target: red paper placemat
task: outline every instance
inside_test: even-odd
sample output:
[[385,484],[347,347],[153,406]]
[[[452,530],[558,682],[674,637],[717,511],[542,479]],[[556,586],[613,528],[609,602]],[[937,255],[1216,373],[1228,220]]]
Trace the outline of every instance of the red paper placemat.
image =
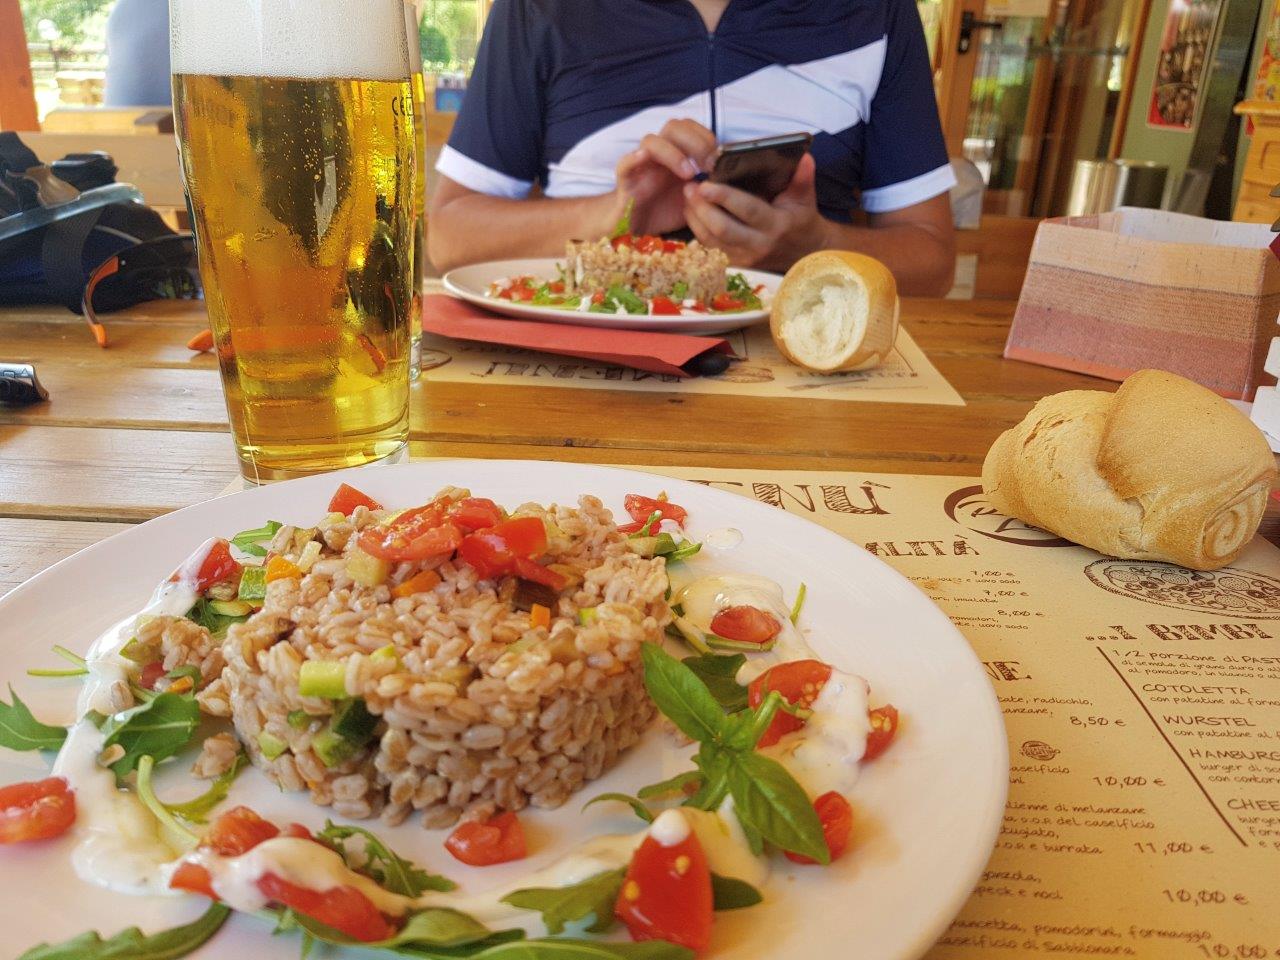
[[498,344],[600,361],[657,373],[686,377],[692,376],[683,366],[700,355],[713,352],[735,357],[732,347],[723,338],[605,328],[504,318],[446,294],[428,294],[423,299],[423,331],[452,338]]

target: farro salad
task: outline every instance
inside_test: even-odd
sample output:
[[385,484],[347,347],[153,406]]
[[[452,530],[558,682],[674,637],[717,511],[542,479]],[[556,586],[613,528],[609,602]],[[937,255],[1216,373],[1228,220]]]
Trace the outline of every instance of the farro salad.
[[489,284],[488,296],[533,306],[594,313],[666,316],[736,313],[763,309],[764,285],[752,286],[741,272],[728,272],[728,258],[721,250],[705,247],[695,240],[687,242],[631,233],[629,210],[609,237],[593,241],[569,241],[557,278],[540,278],[528,275],[502,278]]
[[[147,608],[104,633],[83,656],[55,646],[67,666],[30,673],[81,681],[75,723],[66,728],[38,721],[15,693],[0,705],[0,746],[57,752],[50,778],[0,788],[0,845],[64,838],[80,879],[127,894],[204,896],[211,906],[192,924],[148,935],[132,928],[105,939],[94,933],[31,948],[19,960],[90,960],[185,957],[213,936],[233,910],[260,916],[311,944],[355,945],[414,957],[540,960],[613,957],[682,960],[711,948],[714,912],[760,904],[776,853],[800,864],[828,864],[844,855],[852,836],[851,794],[861,765],[883,753],[898,730],[893,706],[869,707],[867,681],[819,661],[798,628],[805,589],[788,604],[779,585],[760,576],[699,571],[699,545],[685,538],[686,511],[663,496],[627,495],[629,522],[619,526],[598,498],[583,495],[574,507],[527,503],[511,509],[449,487],[424,505],[392,511],[344,483],[315,527],[275,522],[201,545],[155,592]],[[520,811],[563,804],[640,740],[660,711],[668,732],[696,744],[692,768],[629,795],[605,792],[586,802],[624,804],[645,824],[635,832],[589,838],[543,869],[481,893],[463,894],[450,879],[407,860],[365,827],[326,820],[324,827],[273,823],[245,806],[225,807],[231,783],[248,765],[346,819],[421,820],[424,827],[448,829],[443,851],[472,868],[521,860],[530,849]],[[177,804],[156,796],[154,768],[194,753],[193,775],[210,782],[204,794]],[[600,938],[620,923],[633,941]],[[690,648],[673,657],[668,641]]]

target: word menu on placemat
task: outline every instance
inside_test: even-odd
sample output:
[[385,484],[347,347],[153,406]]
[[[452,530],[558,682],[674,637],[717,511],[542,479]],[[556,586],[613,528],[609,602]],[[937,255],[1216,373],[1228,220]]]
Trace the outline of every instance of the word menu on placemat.
[[883,364],[869,371],[828,374],[814,373],[794,365],[781,356],[773,344],[767,324],[724,334],[738,357],[722,375],[687,378],[657,374],[604,363],[424,334],[422,342],[422,378],[434,382],[480,383],[571,388],[810,398],[826,400],[869,401],[949,405],[964,405],[964,401],[928,359],[906,330],[900,327],[896,345]]
[[1001,515],[986,503],[975,478],[741,470],[640,468],[714,485],[811,519],[861,545],[910,578],[950,616],[982,659],[1004,712],[1012,761],[1008,804],[998,844],[979,886],[928,960],[998,957],[1280,958],[1280,551],[1259,537],[1229,569],[1200,573],[1164,564],[1107,558]]

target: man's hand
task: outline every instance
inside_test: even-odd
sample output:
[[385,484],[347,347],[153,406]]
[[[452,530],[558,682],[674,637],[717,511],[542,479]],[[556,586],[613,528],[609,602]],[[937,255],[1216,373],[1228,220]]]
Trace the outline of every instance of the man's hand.
[[686,226],[685,203],[682,188],[699,173],[716,148],[715,138],[709,129],[690,119],[678,119],[667,122],[659,133],[646,135],[636,150],[623,156],[616,167],[616,213],[620,217],[628,201],[633,200],[632,226],[635,233],[661,234]]
[[758,267],[783,271],[802,256],[826,246],[827,223],[817,209],[815,186],[815,164],[811,155],[805,154],[790,184],[772,203],[739,189],[711,182],[691,183],[684,187],[684,217],[695,236],[706,246],[721,248],[735,266]]

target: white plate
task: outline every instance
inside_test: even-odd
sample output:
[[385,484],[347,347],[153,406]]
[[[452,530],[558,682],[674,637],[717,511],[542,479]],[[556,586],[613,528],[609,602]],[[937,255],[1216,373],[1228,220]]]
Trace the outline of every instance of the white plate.
[[[443,286],[454,295],[486,309],[511,317],[616,329],[641,330],[696,334],[718,334],[756,324],[768,319],[768,309],[725,314],[701,314],[690,311],[683,316],[660,316],[592,313],[584,311],[532,306],[487,296],[491,284],[497,280],[526,275],[547,279],[556,277],[562,259],[544,258],[489,262],[456,268],[442,277]],[[741,272],[753,289],[762,283],[765,288],[763,302],[769,304],[783,277],[767,272],[729,267],[730,272]]]
[[[121,533],[55,565],[0,600],[0,682],[11,683],[41,720],[70,721],[76,681],[29,679],[26,669],[56,663],[49,646],[58,642],[82,653],[99,632],[143,605],[154,586],[208,535],[229,535],[271,519],[309,523],[323,513],[336,484],[345,479],[389,506],[417,504],[445,485],[464,486],[512,507],[527,500],[574,502],[580,493],[594,493],[619,512],[625,493],[666,491],[689,510],[691,537],[731,525],[746,534],[743,543],[717,560],[719,566],[774,577],[792,597],[802,581],[809,587],[801,623],[821,657],[870,679],[873,703],[893,702],[905,718],[899,739],[885,756],[868,765],[854,795],[855,838],[849,854],[829,868],[795,866],[779,857],[761,906],[717,915],[710,958],[738,960],[768,956],[836,960],[905,960],[926,952],[964,903],[989,857],[1003,814],[1009,769],[1002,715],[982,667],[959,632],[919,590],[881,561],[822,527],[755,501],[696,484],[603,467],[545,462],[443,461],[349,471],[260,488],[192,506]],[[195,917],[204,907],[195,897],[135,898],[85,885],[70,870],[70,840],[0,848],[0,903],[5,903],[4,943],[16,952],[43,941],[59,942],[90,928],[111,935],[132,923],[150,932]],[[582,802],[601,791],[626,791],[686,768],[657,726],[615,768],[556,811],[523,813],[532,846],[530,860],[501,867],[467,868],[443,851],[444,831],[424,831],[412,821],[392,830],[370,822],[396,850],[476,891],[547,863],[585,835],[635,830],[637,821],[618,805],[599,804],[582,813]],[[298,944],[294,936],[271,937],[268,924],[238,915],[196,956],[296,960]],[[252,767],[237,780],[230,800],[252,806],[270,818],[320,827],[328,814],[300,795],[282,794]],[[48,775],[46,757],[0,750],[0,784]],[[168,764],[160,795],[177,800],[197,793],[185,763]]]

